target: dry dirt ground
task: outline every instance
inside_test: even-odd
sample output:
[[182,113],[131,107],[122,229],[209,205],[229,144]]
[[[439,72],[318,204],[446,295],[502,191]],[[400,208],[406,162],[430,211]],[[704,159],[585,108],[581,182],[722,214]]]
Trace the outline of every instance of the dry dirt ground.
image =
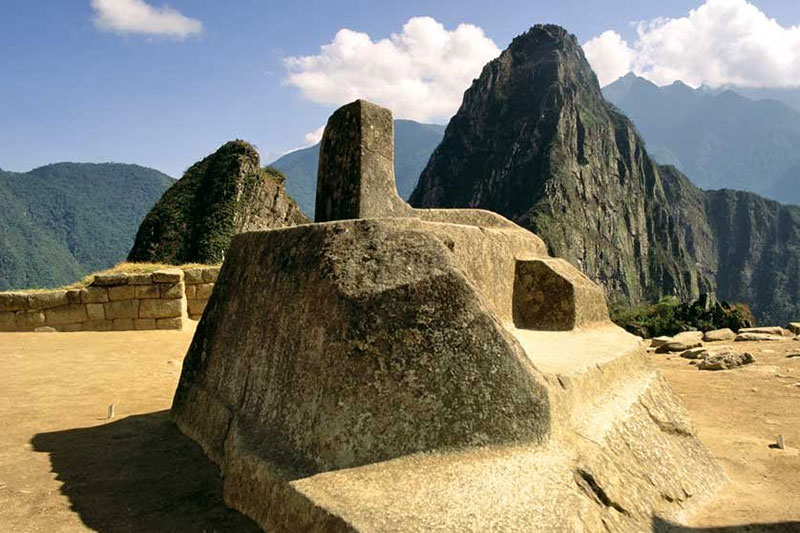
[[[253,523],[223,505],[217,469],[194,443],[182,436],[168,420],[167,412],[192,332],[157,332],[0,334],[0,532],[203,532],[258,532]],[[720,372],[702,372],[676,356],[652,355],[689,408],[702,439],[720,460],[732,482],[681,531],[800,531],[800,357],[786,357],[800,351],[800,342],[737,343],[737,348],[753,352],[758,362],[746,368]],[[782,451],[771,447],[777,434],[784,434],[788,447]],[[115,418],[107,419],[108,406],[115,404]]]

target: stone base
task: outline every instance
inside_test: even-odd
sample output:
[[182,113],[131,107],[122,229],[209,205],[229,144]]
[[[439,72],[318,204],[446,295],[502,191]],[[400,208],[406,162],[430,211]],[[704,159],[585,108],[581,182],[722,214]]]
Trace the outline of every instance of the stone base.
[[682,404],[648,359],[642,341],[608,322],[605,306],[569,265],[555,264],[558,281],[582,284],[572,297],[560,300],[574,319],[570,331],[538,331],[515,327],[514,291],[532,287],[513,282],[519,261],[549,260],[539,238],[509,223],[478,227],[465,222],[492,218],[460,212],[458,225],[407,218],[344,221],[236,236],[185,362],[171,413],[182,431],[200,444],[223,471],[225,502],[256,520],[267,531],[649,531],[654,515],[674,520],[711,495],[725,479],[722,470],[696,436]]

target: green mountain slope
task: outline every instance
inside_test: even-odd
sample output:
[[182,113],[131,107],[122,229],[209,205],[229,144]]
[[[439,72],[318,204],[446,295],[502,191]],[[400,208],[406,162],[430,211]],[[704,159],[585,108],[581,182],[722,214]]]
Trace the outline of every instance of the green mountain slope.
[[642,78],[629,74],[603,89],[603,95],[631,118],[646,141],[651,155],[661,163],[674,164],[689,176],[700,187],[709,189],[732,188],[754,192],[779,201],[800,204],[800,190],[783,186],[789,174],[795,180],[800,181],[797,168],[800,163],[800,113],[785,104],[772,100],[751,100],[731,90],[713,91],[706,89],[695,90],[680,82],[661,88]]
[[296,204],[286,193],[282,185],[285,176],[271,168],[261,169],[259,153],[248,142],[237,140],[226,143],[215,152],[190,167],[181,179],[169,188],[145,218],[138,231],[128,259],[137,262],[162,262],[175,264],[192,263],[218,263],[222,261],[233,236],[241,232],[286,227],[308,222]]
[[[398,195],[407,200],[416,185],[417,181],[431,154],[441,140],[444,133],[444,126],[433,124],[425,124],[407,120],[395,120],[395,170]],[[289,153],[274,161],[271,166],[283,172],[287,178],[285,184],[286,190],[297,202],[301,209],[309,218],[313,219],[315,204],[317,168],[319,153],[319,144]]]
[[175,180],[160,172],[135,165],[113,164],[58,163],[39,168],[26,173],[0,172],[0,290],[56,286],[72,282],[92,271],[106,268],[124,259],[132,243],[137,228],[147,211]]

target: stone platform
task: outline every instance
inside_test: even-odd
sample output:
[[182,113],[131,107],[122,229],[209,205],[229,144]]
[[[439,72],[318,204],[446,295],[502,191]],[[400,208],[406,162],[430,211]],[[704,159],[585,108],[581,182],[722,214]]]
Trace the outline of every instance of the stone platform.
[[336,112],[328,123],[322,145],[316,214],[325,223],[238,235],[234,239],[188,353],[171,413],[182,431],[196,441],[223,470],[225,502],[255,519],[267,531],[647,531],[654,515],[676,520],[712,494],[724,480],[723,472],[696,435],[678,398],[651,364],[640,340],[610,323],[603,292],[569,263],[549,256],[540,238],[491,212],[467,210],[415,210],[397,202],[391,173],[391,114],[361,100]]

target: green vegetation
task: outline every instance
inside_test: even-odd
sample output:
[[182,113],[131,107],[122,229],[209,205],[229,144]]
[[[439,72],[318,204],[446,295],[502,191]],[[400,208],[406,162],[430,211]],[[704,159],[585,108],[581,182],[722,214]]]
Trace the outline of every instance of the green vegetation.
[[221,262],[233,236],[238,232],[297,224],[306,221],[293,201],[285,195],[282,185],[284,178],[280,171],[269,167],[260,169],[258,151],[245,141],[237,140],[226,143],[214,153],[191,166],[180,180],[166,191],[141,224],[128,259],[135,262],[157,262],[177,264],[193,262],[213,264]]
[[162,172],[138,166],[108,163],[101,164],[60,163],[38,168],[26,173],[0,172],[0,290],[61,286],[80,278],[88,273],[106,268],[122,260],[130,248],[137,228],[147,211],[174,181]]
[[695,302],[681,302],[673,296],[662,297],[657,303],[630,307],[618,302],[610,306],[611,319],[618,325],[630,332],[645,338],[651,338],[664,335],[671,336],[683,331],[699,330],[704,331],[726,328],[736,331],[741,328],[754,326],[754,320],[749,308],[743,304],[733,304],[715,302],[711,297],[705,295]]

